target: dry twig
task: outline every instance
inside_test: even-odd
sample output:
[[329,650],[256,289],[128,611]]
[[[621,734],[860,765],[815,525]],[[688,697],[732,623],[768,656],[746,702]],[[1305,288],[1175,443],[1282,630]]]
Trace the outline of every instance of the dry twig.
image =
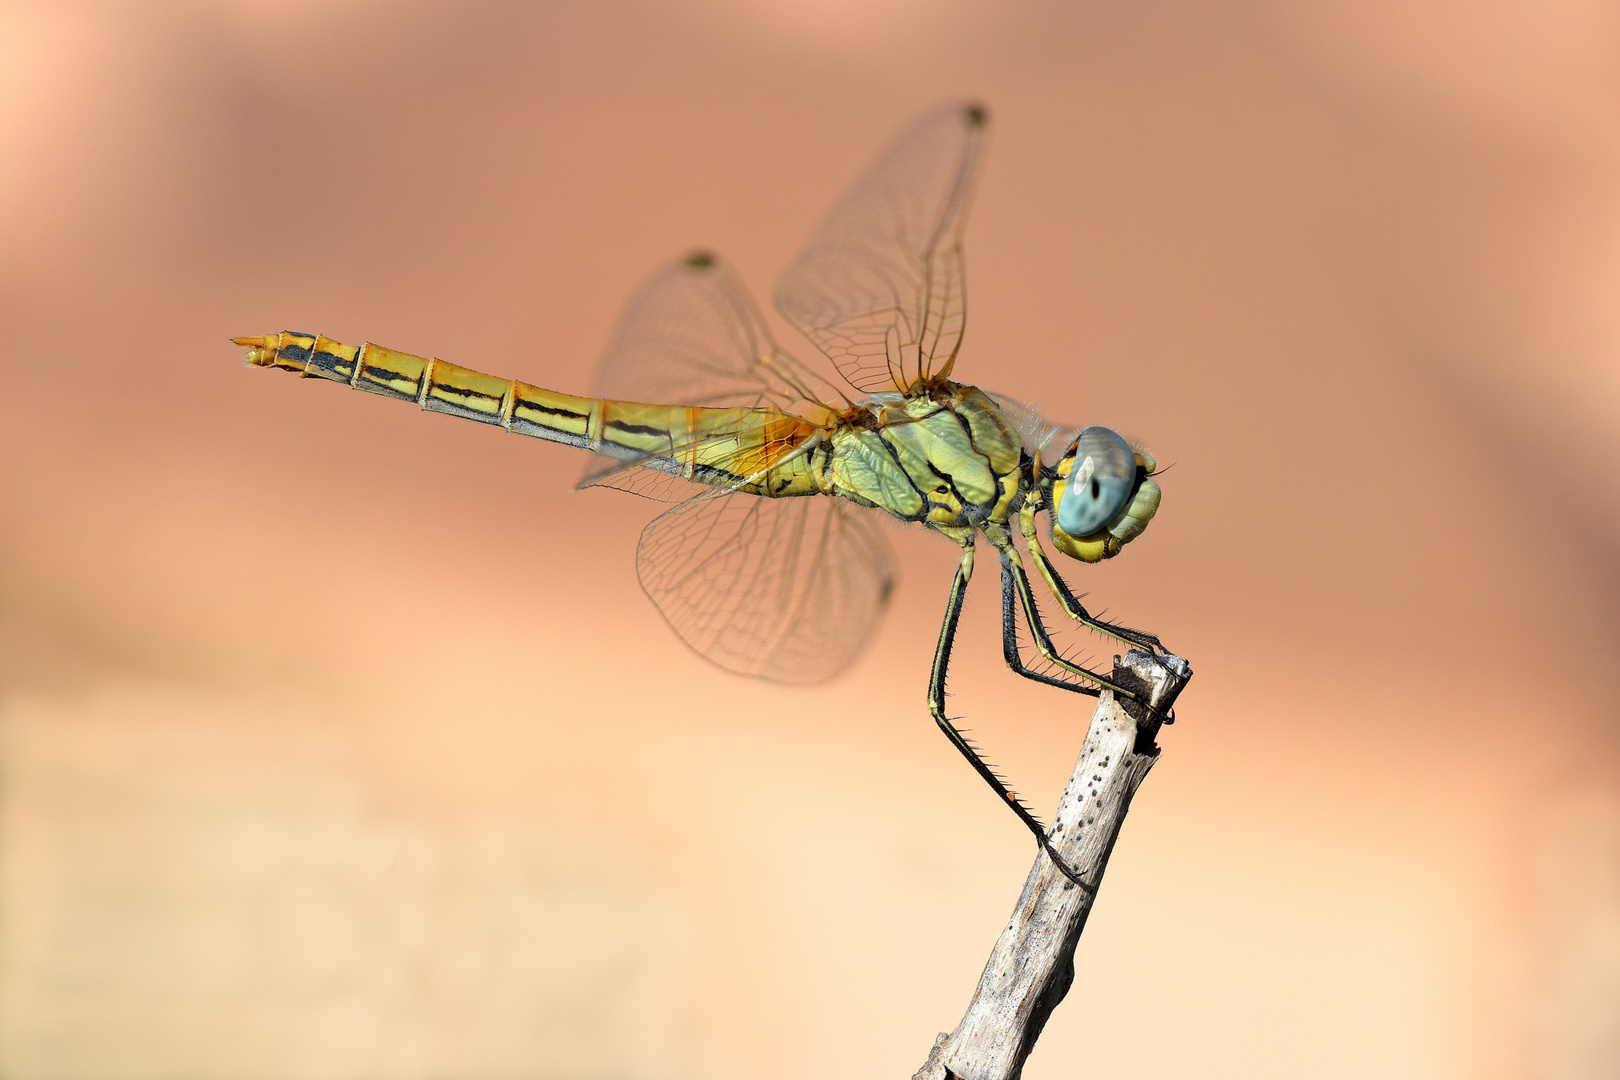
[[1049,836],[1067,864],[1079,870],[1091,888],[1076,886],[1042,853],[1038,855],[1010,921],[997,942],[964,1017],[953,1032],[939,1036],[928,1059],[912,1080],[1016,1080],[1048,1017],[1068,992],[1074,977],[1074,953],[1108,859],[1135,792],[1158,757],[1156,716],[1167,712],[1192,672],[1180,657],[1132,650],[1123,661],[1116,659],[1114,680],[1140,693],[1158,714],[1104,692],[1096,709],[1074,771],[1060,801]]

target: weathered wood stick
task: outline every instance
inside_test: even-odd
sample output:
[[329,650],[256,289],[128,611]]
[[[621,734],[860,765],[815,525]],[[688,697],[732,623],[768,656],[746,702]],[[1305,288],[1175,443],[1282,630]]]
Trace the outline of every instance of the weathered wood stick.
[[1143,695],[1156,714],[1104,691],[1096,709],[1074,771],[1060,801],[1049,835],[1062,857],[1082,874],[1090,889],[1075,886],[1043,853],[1039,853],[1008,925],[994,947],[966,1013],[953,1033],[939,1035],[928,1059],[912,1080],[1016,1080],[1051,1012],[1066,995],[1074,979],[1074,953],[1111,852],[1135,792],[1159,756],[1157,716],[1167,713],[1192,671],[1180,657],[1132,650],[1114,669],[1114,679]]

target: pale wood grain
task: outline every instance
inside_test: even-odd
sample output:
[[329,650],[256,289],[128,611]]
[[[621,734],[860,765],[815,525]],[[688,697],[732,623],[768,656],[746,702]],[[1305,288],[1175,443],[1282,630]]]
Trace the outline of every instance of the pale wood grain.
[[[1106,691],[1099,700],[1073,774],[1062,796],[1050,832],[1052,842],[1069,865],[1080,871],[1090,888],[1079,887],[1062,874],[1044,853],[1038,855],[1007,927],[997,941],[964,1017],[953,1032],[939,1036],[927,1061],[912,1080],[1016,1080],[1052,1010],[1062,1001],[1074,979],[1074,952],[1108,860],[1135,792],[1159,756],[1157,718],[1132,703],[1122,704]],[[1147,700],[1160,710],[1168,710],[1192,671],[1179,657],[1133,651],[1115,666],[1115,677],[1133,689],[1143,687]]]

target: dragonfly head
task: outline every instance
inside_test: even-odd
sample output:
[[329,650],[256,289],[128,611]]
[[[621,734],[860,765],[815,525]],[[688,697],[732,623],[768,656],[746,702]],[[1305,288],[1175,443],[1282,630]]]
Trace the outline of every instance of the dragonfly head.
[[1081,431],[1055,468],[1048,502],[1053,508],[1053,544],[1061,551],[1084,562],[1096,562],[1112,557],[1144,531],[1159,507],[1162,489],[1150,477],[1157,468],[1153,457],[1144,451],[1136,450],[1112,429],[1093,426]]

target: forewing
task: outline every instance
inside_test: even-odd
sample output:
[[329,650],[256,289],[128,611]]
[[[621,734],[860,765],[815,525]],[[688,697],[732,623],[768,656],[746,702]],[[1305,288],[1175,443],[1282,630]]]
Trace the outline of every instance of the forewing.
[[862,392],[909,391],[918,381],[947,377],[961,342],[966,317],[961,236],[986,131],[986,115],[980,106],[957,103],[926,114],[892,143],[830,213],[778,284],[775,299],[781,312],[831,359],[848,381]]
[[863,648],[892,589],[894,570],[889,548],[868,511],[828,497],[769,499],[738,493],[717,492],[698,496],[665,512],[645,527],[638,546],[637,567],[641,584],[677,634],[694,650],[728,671],[789,683],[822,682],[846,668]]

